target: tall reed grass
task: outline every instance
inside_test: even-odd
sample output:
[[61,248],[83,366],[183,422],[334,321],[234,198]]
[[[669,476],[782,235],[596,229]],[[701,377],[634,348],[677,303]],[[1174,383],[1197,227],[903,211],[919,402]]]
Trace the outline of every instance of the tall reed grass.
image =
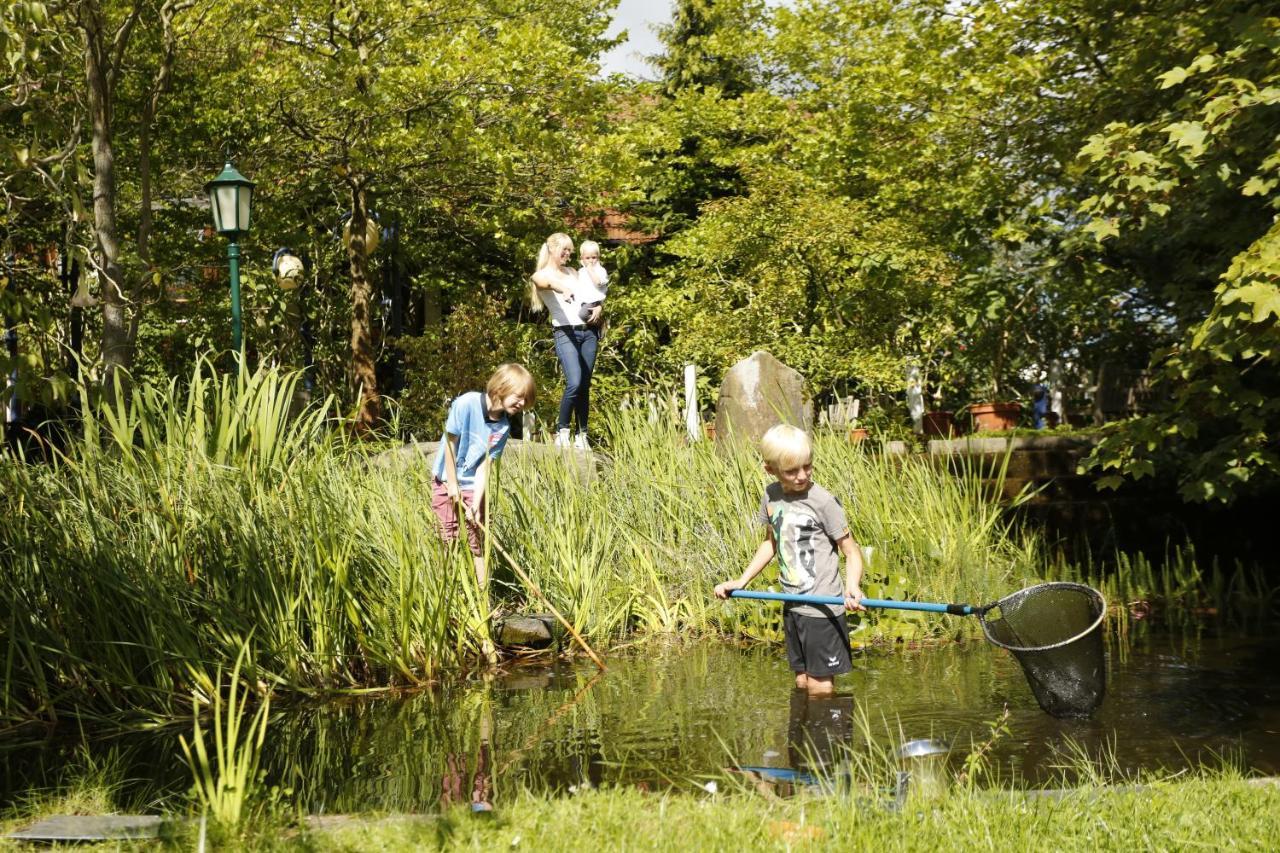
[[328,424],[325,404],[291,417],[289,407],[297,377],[266,369],[219,377],[202,364],[186,384],[141,388],[125,402],[89,413],[81,440],[47,467],[0,461],[0,486],[6,523],[0,558],[0,717],[11,722],[41,717],[169,719],[182,713],[192,690],[212,683],[214,671],[230,669],[245,638],[253,634],[254,657],[244,667],[244,678],[300,693],[423,683],[469,663],[484,632],[471,626],[484,621],[469,556],[443,546],[434,532],[428,471],[407,469],[393,477],[368,467],[361,452]]
[[[498,504],[498,533],[539,584],[566,602],[581,626],[596,636],[620,636],[636,628],[665,632],[715,629],[765,639],[779,636],[777,606],[718,602],[709,595],[712,585],[740,574],[764,535],[756,516],[768,478],[753,447],[724,443],[687,443],[672,417],[652,424],[646,412],[625,409],[607,417],[608,462],[597,470],[520,455],[505,462]],[[844,502],[854,537],[874,554],[862,588],[871,596],[933,600],[990,600],[1032,579],[1041,560],[1033,538],[1015,535],[975,469],[955,476],[928,461],[869,452],[830,435],[822,435],[815,446],[815,478]],[[861,619],[864,636],[894,637],[969,630],[962,622],[872,612]],[[776,582],[776,573],[769,569],[763,583]]]
[[[287,696],[416,686],[484,664],[493,603],[506,610],[540,607],[495,556],[492,588],[479,590],[465,546],[441,544],[430,508],[430,460],[383,465],[331,420],[331,402],[291,413],[298,376],[265,369],[219,377],[206,362],[182,383],[140,387],[117,404],[89,410],[81,439],[46,466],[0,458],[0,504],[5,522],[0,547],[0,720],[12,724],[39,719],[171,720],[187,713],[193,690],[210,690],[217,670],[229,671],[249,635],[254,645],[242,676]],[[753,448],[686,440],[674,414],[622,410],[606,416],[604,450],[594,462],[512,446],[498,470],[490,530],[556,606],[594,644],[637,637],[725,633],[766,640],[780,637],[776,605],[715,601],[712,584],[740,573],[763,534],[755,517],[767,479]],[[986,602],[1033,580],[1044,563],[1034,538],[1011,531],[976,471],[954,475],[926,461],[872,453],[828,435],[816,442],[816,479],[844,501],[856,539],[875,552],[863,588],[869,596]],[[856,619],[855,640],[910,639],[975,630],[973,621],[882,612]]]

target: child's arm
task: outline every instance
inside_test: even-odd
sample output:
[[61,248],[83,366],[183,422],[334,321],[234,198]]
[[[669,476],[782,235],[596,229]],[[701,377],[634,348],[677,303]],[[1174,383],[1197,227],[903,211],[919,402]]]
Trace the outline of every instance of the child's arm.
[[478,513],[483,505],[483,501],[487,490],[488,473],[492,460],[492,456],[486,455],[476,472],[474,483],[472,506],[466,508],[469,513],[473,512]]
[[714,587],[714,593],[717,598],[727,599],[731,591],[743,588],[769,564],[776,554],[776,545],[772,528],[766,528],[766,538],[761,544],[744,572],[738,579],[724,582]]
[[845,535],[837,544],[840,550],[844,555],[846,564],[845,604],[846,610],[862,611],[866,609],[860,602],[864,596],[860,586],[864,568],[861,548],[851,535]]
[[600,291],[605,291],[609,282],[609,277],[606,268],[597,261],[597,262],[589,266],[585,267],[592,282]]
[[459,436],[452,433],[446,433],[446,439],[444,451],[445,457],[444,471],[446,492],[453,501],[459,500],[460,489],[457,474],[457,449]]

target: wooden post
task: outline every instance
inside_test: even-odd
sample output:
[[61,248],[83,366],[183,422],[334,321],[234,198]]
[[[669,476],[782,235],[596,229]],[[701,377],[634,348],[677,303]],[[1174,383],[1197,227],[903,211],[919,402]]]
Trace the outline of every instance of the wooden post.
[[686,426],[690,442],[701,440],[701,428],[700,417],[697,405],[696,376],[697,370],[694,364],[686,364],[684,370]]

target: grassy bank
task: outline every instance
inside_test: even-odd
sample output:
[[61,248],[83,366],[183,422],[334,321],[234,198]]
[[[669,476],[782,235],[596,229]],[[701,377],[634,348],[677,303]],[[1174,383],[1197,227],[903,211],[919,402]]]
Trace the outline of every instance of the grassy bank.
[[[978,849],[1089,851],[1098,850],[1269,849],[1280,828],[1280,788],[1269,782],[1252,782],[1231,773],[1202,773],[1193,776],[1152,781],[1140,790],[1088,786],[1048,798],[1024,791],[963,789],[930,800],[910,802],[900,810],[857,796],[771,798],[740,791],[715,795],[676,792],[648,793],[632,789],[593,790],[554,800],[526,796],[486,817],[460,809],[437,817],[365,819],[314,829],[279,818],[254,822],[233,833],[213,829],[207,839],[219,849],[348,851],[442,849],[632,850],[817,849],[931,850]],[[189,824],[171,829],[159,848],[193,850],[199,828]],[[42,811],[57,812],[62,801],[53,800],[19,818],[13,816],[0,825],[9,832]],[[112,849],[156,849],[156,842],[100,845]]]
[[[0,509],[6,521],[0,559],[0,722],[68,719],[153,721],[185,715],[192,701],[207,699],[217,678],[247,649],[244,678],[260,692],[307,695],[416,686],[482,666],[491,606],[540,609],[495,554],[492,589],[477,589],[467,552],[440,544],[429,505],[431,475],[426,464],[386,468],[370,465],[368,446],[348,439],[323,405],[291,416],[296,378],[266,370],[219,378],[206,369],[183,384],[138,389],[126,404],[93,410],[81,440],[48,465],[0,459]],[[602,646],[643,636],[724,632],[762,640],[779,638],[778,608],[715,602],[710,586],[741,571],[760,537],[754,517],[766,478],[751,448],[686,442],[672,412],[654,419],[633,409],[605,416],[600,466],[583,472],[561,458],[511,452],[499,468],[493,534],[590,641]],[[816,478],[845,501],[856,538],[875,549],[864,588],[869,596],[987,602],[1049,573],[1034,539],[1013,534],[974,476],[954,476],[925,461],[883,456],[829,435],[817,441]],[[854,642],[946,636],[977,629],[973,621],[882,612],[855,621]],[[1133,571],[1118,594],[1127,600],[1169,588],[1160,573]]]
[[413,849],[420,846],[448,849],[507,849],[528,847],[540,850],[624,849],[697,850],[810,848],[896,850],[1003,849],[1024,850],[1179,849],[1208,845],[1218,849],[1266,849],[1280,827],[1280,789],[1250,785],[1239,779],[1206,779],[1159,784],[1140,794],[1081,789],[1060,799],[1034,798],[1022,793],[964,792],[895,812],[847,799],[769,800],[753,796],[708,797],[649,795],[634,791],[590,792],[582,796],[549,802],[527,799],[488,823],[457,812],[437,822],[409,830],[390,828],[361,833],[350,829],[306,837],[320,850]]

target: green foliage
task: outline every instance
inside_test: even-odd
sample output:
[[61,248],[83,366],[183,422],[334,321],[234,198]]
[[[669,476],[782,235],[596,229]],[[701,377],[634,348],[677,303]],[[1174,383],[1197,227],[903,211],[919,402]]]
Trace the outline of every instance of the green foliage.
[[[673,340],[661,355],[664,372],[673,376],[683,363],[692,361],[717,374],[753,350],[765,348],[804,374],[821,391],[853,378],[872,391],[899,387],[903,373],[902,354],[897,346],[901,316],[923,315],[950,274],[944,257],[920,238],[876,217],[866,204],[827,194],[797,174],[764,169],[749,176],[751,188],[745,196],[708,203],[699,222],[664,246],[677,260],[650,289],[624,296],[616,308],[629,319],[667,328]],[[631,338],[623,346],[644,345]]]
[[[7,547],[0,554],[0,655],[9,663],[0,682],[0,716],[11,721],[55,716],[103,719],[170,717],[185,714],[193,690],[211,696],[212,671],[231,670],[251,635],[254,657],[244,662],[244,681],[263,682],[282,696],[428,682],[479,664],[488,636],[489,592],[512,610],[534,603],[495,551],[492,591],[478,589],[469,552],[441,544],[430,508],[431,459],[371,459],[323,428],[327,407],[304,408],[291,418],[297,376],[261,369],[220,378],[198,371],[184,386],[140,384],[131,398],[92,408],[85,441],[75,443],[52,466],[0,465]],[[748,561],[761,533],[753,518],[766,481],[754,450],[686,442],[672,409],[651,423],[647,409],[631,408],[608,419],[605,431],[611,462],[601,470],[576,468],[546,446],[510,450],[500,467],[494,494],[492,535],[593,644],[642,635],[732,632],[770,640],[768,612],[757,606],[715,602],[710,588]],[[975,477],[956,478],[923,462],[904,466],[831,437],[818,441],[821,480],[847,500],[856,538],[873,547],[893,590],[931,600],[990,599],[1035,573],[1035,548],[1015,539]],[[869,642],[966,630],[953,620],[910,621],[879,614],[865,618],[860,638]]]
[[495,366],[505,362],[521,362],[533,372],[538,383],[539,402],[534,411],[543,416],[554,412],[559,400],[553,392],[555,385],[548,381],[560,373],[554,353],[548,346],[534,347],[547,336],[543,327],[506,322],[504,302],[480,292],[456,305],[439,330],[429,329],[421,335],[404,337],[391,342],[403,352],[405,389],[399,400],[399,418],[402,430],[421,436],[436,438],[442,429],[449,403],[456,396],[467,391],[483,389]]
[[227,695],[224,699],[222,671],[218,670],[203,700],[210,705],[214,738],[213,749],[209,748],[201,721],[200,701],[195,703],[191,741],[180,735],[180,745],[194,778],[193,791],[202,811],[224,827],[236,827],[260,794],[259,761],[266,734],[270,704],[270,694],[265,695],[250,719],[248,708],[251,692],[249,685],[241,688],[241,670],[250,649],[247,642],[237,657],[229,678]]
[[876,785],[855,784],[833,795],[781,797],[743,790],[722,779],[726,792],[710,796],[690,781],[678,782],[672,791],[650,793],[632,787],[591,790],[551,800],[530,794],[517,797],[498,822],[450,817],[442,838],[440,824],[394,824],[386,828],[348,827],[308,835],[305,845],[323,850],[378,849],[409,850],[423,847],[501,849],[522,846],[533,839],[550,852],[633,846],[635,838],[654,848],[765,850],[850,848],[895,851],[992,847],[996,838],[1016,848],[1073,851],[1135,847],[1175,848],[1188,846],[1188,839],[1211,838],[1221,847],[1246,849],[1265,844],[1280,828],[1280,794],[1272,784],[1257,784],[1232,771],[1205,770],[1188,776],[1158,775],[1145,786],[1084,784],[1055,797],[1017,790],[976,791],[956,790],[919,808],[889,808]]
[[1093,217],[1095,238],[1102,241],[1122,230],[1155,231],[1174,208],[1193,212],[1185,227],[1211,228],[1211,219],[1196,214],[1228,193],[1235,194],[1234,206],[1268,211],[1234,236],[1244,246],[1231,257],[1216,257],[1218,279],[1208,315],[1190,325],[1178,343],[1156,355],[1156,397],[1166,402],[1149,415],[1111,429],[1089,462],[1095,468],[1138,478],[1170,465],[1187,500],[1228,502],[1245,491],[1274,483],[1280,474],[1280,456],[1274,447],[1280,431],[1280,385],[1275,381],[1280,360],[1280,228],[1274,211],[1280,210],[1280,155],[1276,155],[1275,117],[1280,111],[1280,31],[1277,19],[1249,16],[1234,21],[1235,41],[1224,47],[1207,47],[1193,62],[1160,75],[1160,89],[1178,89],[1182,96],[1166,113],[1146,123],[1110,126],[1082,151],[1109,192],[1086,200],[1081,207]]
[[665,51],[651,60],[661,74],[665,93],[673,97],[685,90],[703,91],[714,88],[724,97],[737,98],[754,87],[756,78],[751,65],[751,51],[743,46],[742,39],[751,37],[752,26],[763,16],[764,6],[757,0],[681,0],[675,5],[672,22],[658,29]]
[[[68,294],[45,258],[52,249],[81,264],[91,297],[106,302],[92,263],[95,173],[85,75],[84,10],[96,10],[125,52],[112,77],[115,205],[124,291],[118,313],[86,308],[85,378],[101,378],[102,337],[110,329],[134,344],[130,375],[139,382],[189,376],[201,354],[229,344],[223,238],[204,240],[203,188],[226,144],[258,186],[253,230],[244,239],[244,306],[250,362],[310,367],[320,392],[348,407],[360,387],[387,380],[395,348],[405,351],[412,376],[400,406],[410,430],[433,430],[442,401],[508,357],[533,363],[551,402],[559,371],[520,306],[536,248],[550,230],[584,231],[600,209],[620,210],[658,241],[610,251],[612,334],[599,366],[600,403],[669,386],[687,360],[699,363],[708,390],[726,366],[764,346],[807,374],[817,394],[899,395],[904,366],[917,363],[935,405],[952,409],[988,397],[1020,399],[1052,369],[1083,394],[1100,367],[1138,369],[1159,349],[1169,389],[1180,388],[1182,421],[1156,418],[1104,446],[1115,473],[1178,469],[1187,496],[1214,500],[1275,478],[1272,364],[1276,187],[1274,20],[1239,0],[1048,0],[963,3],[824,0],[782,6],[751,0],[681,0],[664,32],[658,84],[597,77],[612,0],[404,3],[385,0],[57,4],[11,0],[0,5],[0,60],[9,73],[0,101],[0,236],[4,256],[2,309],[19,336],[19,357],[0,356],[0,372],[18,371],[20,392],[35,420],[70,403]],[[383,245],[365,261],[348,253],[340,239],[342,217],[356,210],[378,215]],[[267,260],[279,245],[306,257],[307,279],[291,297],[271,283]],[[480,341],[483,322],[500,352],[449,340]]]

